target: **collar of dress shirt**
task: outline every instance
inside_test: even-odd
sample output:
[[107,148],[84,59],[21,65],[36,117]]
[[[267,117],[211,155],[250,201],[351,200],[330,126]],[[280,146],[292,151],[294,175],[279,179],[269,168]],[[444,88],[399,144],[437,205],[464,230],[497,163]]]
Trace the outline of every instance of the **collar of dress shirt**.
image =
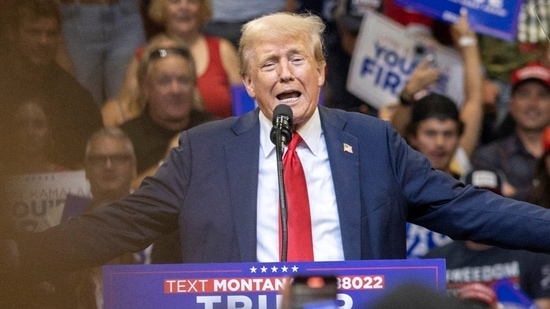
[[[297,131],[302,137],[305,143],[312,153],[312,154],[316,156],[318,152],[322,134],[322,130],[318,108],[316,108],[314,113],[310,119]],[[270,139],[270,133],[273,126],[271,121],[260,112],[259,114],[260,128],[260,145],[264,155],[266,158],[275,151],[275,146]]]

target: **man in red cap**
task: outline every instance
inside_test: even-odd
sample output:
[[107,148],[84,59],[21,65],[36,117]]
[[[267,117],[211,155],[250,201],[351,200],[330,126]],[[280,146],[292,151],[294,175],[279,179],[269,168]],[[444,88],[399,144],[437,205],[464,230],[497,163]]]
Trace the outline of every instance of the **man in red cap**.
[[550,124],[550,69],[534,63],[518,69],[513,72],[511,78],[512,91],[509,112],[515,123],[513,133],[505,139],[498,140],[478,149],[473,158],[473,164],[475,168],[501,170],[509,181],[505,185],[503,195],[526,201],[535,173],[536,162],[543,155],[542,136],[544,128]]

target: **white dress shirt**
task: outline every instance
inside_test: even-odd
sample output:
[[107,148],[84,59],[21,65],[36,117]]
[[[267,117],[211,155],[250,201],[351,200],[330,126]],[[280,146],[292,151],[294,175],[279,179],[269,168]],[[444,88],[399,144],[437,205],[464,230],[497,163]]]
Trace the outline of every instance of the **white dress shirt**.
[[[317,108],[312,118],[297,131],[305,142],[298,145],[296,150],[303,166],[308,189],[312,226],[314,261],[340,261],[344,259],[339,218],[334,188],[330,166],[324,135],[322,131],[318,109]],[[275,262],[280,260],[279,247],[279,194],[275,145],[270,141],[270,133],[273,123],[260,112],[259,116],[260,124],[260,137],[257,212],[257,257],[260,262]]]

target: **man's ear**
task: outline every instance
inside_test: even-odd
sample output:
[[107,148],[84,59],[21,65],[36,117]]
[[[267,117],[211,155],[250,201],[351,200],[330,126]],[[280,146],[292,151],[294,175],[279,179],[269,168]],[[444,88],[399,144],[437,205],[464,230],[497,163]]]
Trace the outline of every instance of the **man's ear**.
[[253,84],[251,79],[249,75],[243,74],[242,77],[243,84],[248,94],[251,98],[255,98],[255,93]]
[[326,63],[324,62],[320,64],[319,64],[317,68],[318,78],[318,83],[319,87],[322,87],[324,85],[326,76]]

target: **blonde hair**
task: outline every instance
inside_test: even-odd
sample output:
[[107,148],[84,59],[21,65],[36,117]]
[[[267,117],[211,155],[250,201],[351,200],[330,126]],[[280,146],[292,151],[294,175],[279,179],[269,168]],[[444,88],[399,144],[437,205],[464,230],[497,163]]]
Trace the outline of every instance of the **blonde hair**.
[[301,14],[282,12],[262,16],[249,22],[242,27],[242,33],[240,41],[238,54],[240,63],[240,74],[245,76],[248,72],[248,65],[252,54],[254,50],[254,44],[260,39],[266,39],[288,37],[304,40],[312,47],[315,60],[320,64],[326,62],[325,57],[323,41],[323,33],[326,27],[321,18],[314,14],[309,13]]
[[[168,0],[151,0],[148,11],[148,15],[151,20],[163,26],[166,21],[166,4]],[[199,24],[201,27],[207,24],[210,20],[212,16],[212,5],[210,0],[198,0],[200,3],[200,8],[198,14]]]

